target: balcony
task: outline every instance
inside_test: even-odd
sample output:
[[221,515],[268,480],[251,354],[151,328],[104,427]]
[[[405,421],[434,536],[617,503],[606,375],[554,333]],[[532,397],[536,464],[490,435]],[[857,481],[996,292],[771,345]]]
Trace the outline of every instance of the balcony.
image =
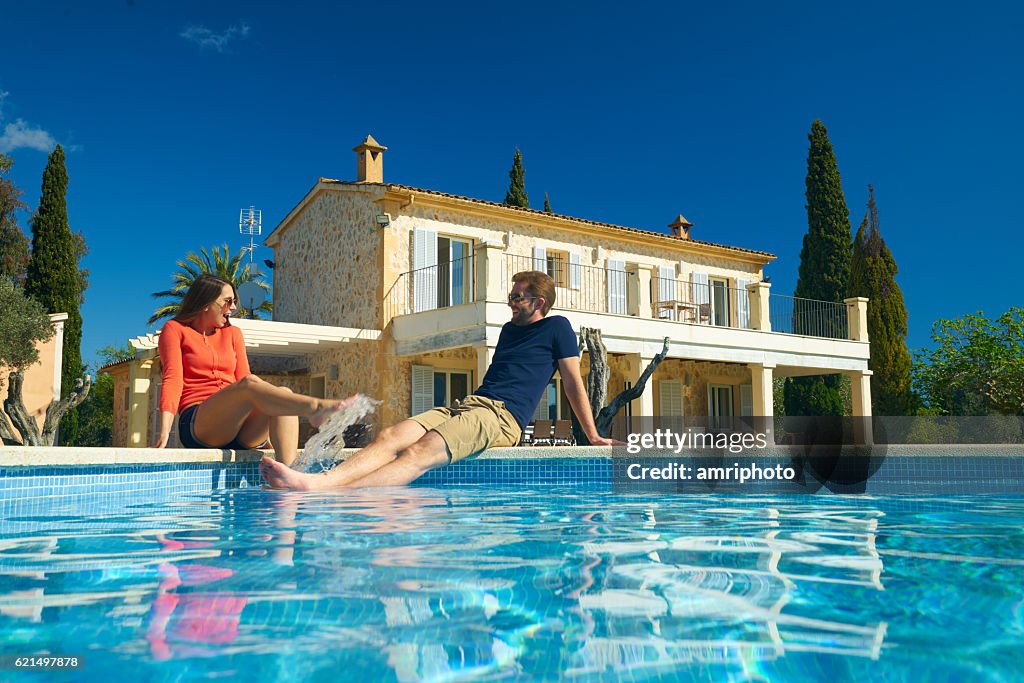
[[[862,319],[867,300],[852,299],[842,304],[771,294],[767,283],[750,283],[741,288],[729,286],[730,281],[695,272],[687,279],[659,276],[666,271],[610,259],[605,266],[592,266],[552,256],[541,258],[503,252],[498,246],[480,244],[473,255],[400,274],[386,293],[383,306],[384,324],[403,317],[447,309],[446,322],[439,320],[429,327],[438,332],[495,318],[507,320],[507,310],[487,314],[486,304],[503,306],[513,273],[538,269],[552,276],[556,285],[556,311],[590,313],[636,317],[670,324],[767,332],[820,339],[866,341]],[[851,311],[856,324],[851,331]],[[667,328],[665,336],[674,336]]]

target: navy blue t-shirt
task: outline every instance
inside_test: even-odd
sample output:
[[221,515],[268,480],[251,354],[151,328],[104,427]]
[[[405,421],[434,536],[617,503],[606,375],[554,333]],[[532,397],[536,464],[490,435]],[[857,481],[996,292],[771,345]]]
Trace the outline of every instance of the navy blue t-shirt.
[[567,319],[561,316],[550,316],[526,326],[517,326],[510,322],[505,324],[501,331],[493,360],[483,379],[481,386],[473,394],[502,402],[523,429],[531,421],[534,410],[558,366],[558,360],[579,355],[576,335]]

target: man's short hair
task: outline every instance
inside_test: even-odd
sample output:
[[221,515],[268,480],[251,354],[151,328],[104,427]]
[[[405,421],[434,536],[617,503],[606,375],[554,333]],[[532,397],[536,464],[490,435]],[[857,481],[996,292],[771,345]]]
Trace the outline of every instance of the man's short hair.
[[513,283],[526,282],[531,296],[541,297],[546,301],[542,309],[542,314],[546,316],[555,302],[556,295],[555,288],[555,284],[553,278],[544,272],[536,271],[525,271],[514,274],[512,278]]

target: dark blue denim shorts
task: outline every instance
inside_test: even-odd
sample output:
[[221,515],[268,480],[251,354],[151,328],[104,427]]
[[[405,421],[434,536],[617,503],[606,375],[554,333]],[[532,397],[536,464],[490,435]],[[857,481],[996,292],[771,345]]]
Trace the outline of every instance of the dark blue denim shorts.
[[213,448],[217,449],[246,450],[252,448],[261,448],[267,445],[268,441],[255,446],[247,446],[240,443],[237,436],[228,444],[221,446],[212,446],[204,443],[195,436],[193,429],[195,414],[201,404],[193,404],[180,413],[178,425],[179,438],[184,448],[197,449],[208,449]]

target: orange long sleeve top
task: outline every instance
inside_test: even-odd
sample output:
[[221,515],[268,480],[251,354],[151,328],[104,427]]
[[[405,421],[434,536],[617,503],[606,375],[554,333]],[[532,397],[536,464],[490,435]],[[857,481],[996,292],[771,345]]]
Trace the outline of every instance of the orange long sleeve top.
[[159,406],[160,411],[174,413],[205,400],[223,388],[251,373],[241,331],[233,326],[218,328],[210,335],[204,335],[190,327],[172,320],[163,326],[159,339],[159,354],[162,365],[162,385]]

